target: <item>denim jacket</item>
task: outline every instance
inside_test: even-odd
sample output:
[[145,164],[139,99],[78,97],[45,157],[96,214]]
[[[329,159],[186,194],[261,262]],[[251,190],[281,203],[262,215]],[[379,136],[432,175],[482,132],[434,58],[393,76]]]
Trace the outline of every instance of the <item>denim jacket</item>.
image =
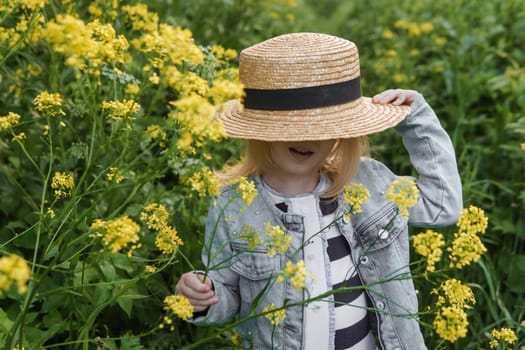
[[[419,176],[416,182],[419,192],[418,203],[409,210],[408,222],[398,214],[396,205],[385,200],[385,191],[398,177],[379,161],[362,157],[354,182],[361,183],[369,190],[370,196],[361,213],[344,216],[350,209],[339,194],[336,225],[349,243],[352,258],[368,295],[374,315],[372,327],[379,347],[390,350],[399,349],[411,350],[426,349],[417,319],[418,303],[416,292],[410,274],[408,224],[421,227],[443,226],[455,223],[462,208],[462,190],[452,143],[430,107],[420,94],[411,107],[411,113],[395,129],[401,136],[412,163]],[[265,316],[252,318],[239,326],[245,348],[301,350],[303,338],[303,308],[300,304],[305,298],[305,292],[293,289],[289,282],[272,283],[288,260],[296,263],[304,258],[301,249],[304,231],[303,218],[299,215],[287,214],[277,208],[264,190],[260,178],[252,177],[259,192],[251,205],[247,208],[239,198],[235,185],[224,188],[210,208],[207,223],[203,261],[222,268],[209,272],[219,303],[210,307],[206,315],[196,317],[190,321],[196,324],[224,323],[237,315],[242,319],[259,312],[268,304],[279,306],[286,304],[286,318],[272,331],[272,325]],[[292,238],[291,246],[286,253],[269,257],[265,246],[261,245],[249,250],[247,241],[235,238],[242,234],[246,224],[255,228],[265,241],[265,223],[283,226]]]

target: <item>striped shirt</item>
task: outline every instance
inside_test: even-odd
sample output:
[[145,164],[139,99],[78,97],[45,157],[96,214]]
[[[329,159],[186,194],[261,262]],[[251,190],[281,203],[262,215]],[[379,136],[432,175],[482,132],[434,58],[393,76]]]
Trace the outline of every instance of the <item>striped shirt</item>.
[[[306,194],[295,196],[289,196],[283,195],[266,186],[277,207],[284,212],[303,216],[305,233],[304,258],[306,270],[314,275],[315,279],[306,283],[306,297],[311,298],[328,291],[343,288],[348,288],[319,301],[310,302],[305,308],[303,324],[304,330],[303,349],[366,350],[376,349],[375,341],[371,329],[367,308],[367,296],[363,289],[358,286],[363,286],[351,258],[350,248],[345,238],[334,225],[330,225],[334,220],[338,202],[329,202],[319,199],[318,195],[312,194]],[[322,229],[321,234],[316,234]]]

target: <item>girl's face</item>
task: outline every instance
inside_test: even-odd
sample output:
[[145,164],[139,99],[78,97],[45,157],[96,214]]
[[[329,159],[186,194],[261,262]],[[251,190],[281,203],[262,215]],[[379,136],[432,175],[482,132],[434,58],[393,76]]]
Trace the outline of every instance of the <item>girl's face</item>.
[[270,176],[279,178],[283,181],[300,179],[301,181],[308,180],[314,181],[317,184],[321,167],[332,150],[336,141],[334,140],[327,140],[323,141],[284,142],[269,142],[270,156],[275,168],[271,169]]

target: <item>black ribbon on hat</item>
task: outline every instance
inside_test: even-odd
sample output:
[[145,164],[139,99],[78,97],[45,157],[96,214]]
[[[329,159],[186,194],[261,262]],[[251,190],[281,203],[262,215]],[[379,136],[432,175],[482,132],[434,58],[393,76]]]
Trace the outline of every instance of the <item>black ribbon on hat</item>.
[[352,102],[362,96],[361,89],[360,76],[351,80],[339,83],[317,86],[300,88],[268,90],[245,88],[245,96],[243,100],[244,107],[249,109],[266,110],[296,110],[318,108]]

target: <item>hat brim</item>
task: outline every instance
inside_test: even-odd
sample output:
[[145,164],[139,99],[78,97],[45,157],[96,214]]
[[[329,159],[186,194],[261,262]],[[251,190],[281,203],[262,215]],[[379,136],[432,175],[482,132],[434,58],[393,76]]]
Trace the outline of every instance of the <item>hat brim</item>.
[[234,138],[247,139],[253,139],[265,141],[304,141],[352,138],[376,133],[394,127],[410,113],[410,107],[405,105],[399,106],[388,104],[374,104],[369,97],[362,97],[350,103],[312,109],[285,111],[267,111],[242,108],[239,100],[228,101],[217,115],[222,123],[227,136]]

